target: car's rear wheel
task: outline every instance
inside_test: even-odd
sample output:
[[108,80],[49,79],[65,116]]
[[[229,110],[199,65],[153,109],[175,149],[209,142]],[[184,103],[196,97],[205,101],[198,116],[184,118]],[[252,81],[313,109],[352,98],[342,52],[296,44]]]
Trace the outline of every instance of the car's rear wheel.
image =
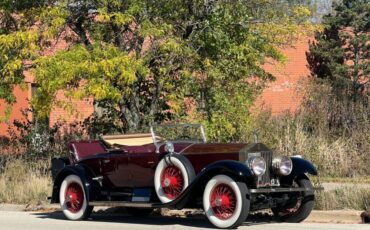
[[84,187],[80,178],[76,175],[68,175],[63,181],[60,187],[59,197],[61,208],[66,218],[70,220],[82,220],[88,218],[93,210],[93,206],[89,206],[86,197],[86,193]]
[[248,215],[250,206],[250,202],[247,198],[248,191],[247,187],[245,183],[237,182],[230,177],[226,175],[215,175],[212,179],[208,181],[203,194],[203,205],[205,213],[209,221],[215,226],[219,228],[235,228],[242,224],[246,219]]
[[167,155],[161,160],[157,166],[155,173],[155,189],[158,196],[161,202],[166,203],[170,202],[176,199],[189,185],[195,177],[195,173],[193,168],[191,164],[188,159],[181,155],[175,154],[170,154],[172,155]]
[[314,207],[315,201],[314,193],[312,190],[313,186],[309,179],[305,175],[299,176],[301,177],[296,178],[293,184],[294,187],[298,187],[308,189],[311,191],[300,192],[296,198],[289,204],[285,206],[274,208],[271,209],[274,214],[280,221],[293,223],[297,223],[301,222],[307,218],[310,214]]

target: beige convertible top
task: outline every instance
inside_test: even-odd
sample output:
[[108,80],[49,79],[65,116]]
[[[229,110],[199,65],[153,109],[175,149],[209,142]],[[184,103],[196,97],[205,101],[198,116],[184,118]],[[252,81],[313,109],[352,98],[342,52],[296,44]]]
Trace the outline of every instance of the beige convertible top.
[[118,144],[116,145],[135,146],[141,145],[152,144],[153,143],[153,139],[151,134],[149,133],[144,133],[142,134],[134,134],[114,135],[106,135],[102,136],[102,139],[106,142],[111,145]]

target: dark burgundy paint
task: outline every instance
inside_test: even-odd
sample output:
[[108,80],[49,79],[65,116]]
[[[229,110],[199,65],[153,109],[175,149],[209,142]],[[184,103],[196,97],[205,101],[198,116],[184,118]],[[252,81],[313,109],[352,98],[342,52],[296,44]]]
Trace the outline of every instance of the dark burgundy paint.
[[[119,149],[112,151],[107,151],[99,141],[93,141],[89,142],[73,142],[72,144],[76,152],[74,157],[78,159],[78,163],[86,166],[97,176],[103,176],[103,186],[109,189],[128,187],[153,187],[155,170],[158,163],[167,152],[165,151],[164,144],[159,147],[159,153],[156,153],[156,146],[151,144],[140,146],[123,146]],[[246,144],[219,144],[197,143],[190,143],[181,142],[174,143],[175,151],[187,157],[192,164],[197,175],[204,168],[211,163],[221,160],[239,160],[239,150]]]

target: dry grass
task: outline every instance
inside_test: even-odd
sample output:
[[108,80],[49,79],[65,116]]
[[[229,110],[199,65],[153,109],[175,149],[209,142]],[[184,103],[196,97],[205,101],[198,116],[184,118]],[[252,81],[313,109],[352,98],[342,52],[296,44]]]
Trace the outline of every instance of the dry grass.
[[48,163],[40,161],[36,163],[30,164],[25,163],[25,161],[20,159],[14,159],[10,160],[7,160],[1,173],[0,174],[0,203],[6,203],[29,204],[37,205],[47,203],[47,198],[51,193],[51,179],[49,173],[45,173]]
[[321,210],[340,210],[344,209],[365,210],[370,210],[370,190],[362,188],[356,188],[356,186],[349,186],[340,189],[329,191],[325,191],[317,193],[316,198],[316,209]]
[[370,172],[369,162],[370,144],[370,100],[366,99],[362,101],[354,102],[347,98],[340,100],[334,95],[326,85],[313,85],[309,95],[301,108],[295,115],[287,114],[277,117],[272,117],[266,112],[257,115],[255,125],[259,132],[261,140],[274,148],[275,152],[282,155],[291,155],[298,154],[314,162],[318,169],[320,176],[329,177],[346,177],[351,178],[369,176]]

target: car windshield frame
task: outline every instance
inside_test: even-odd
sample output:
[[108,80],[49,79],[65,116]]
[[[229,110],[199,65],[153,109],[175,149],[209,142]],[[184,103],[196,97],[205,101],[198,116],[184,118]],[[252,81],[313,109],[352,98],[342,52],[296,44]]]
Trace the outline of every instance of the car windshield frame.
[[[150,127],[150,131],[153,139],[153,143],[156,145],[163,143],[170,142],[183,142],[202,143],[206,143],[207,141],[204,126],[201,124],[164,124],[162,125],[153,125]],[[199,129],[200,138],[196,139],[190,139],[192,138],[186,139],[168,139],[157,132],[155,131],[159,128],[176,129],[182,128],[180,129],[186,129],[190,128],[195,129]]]

